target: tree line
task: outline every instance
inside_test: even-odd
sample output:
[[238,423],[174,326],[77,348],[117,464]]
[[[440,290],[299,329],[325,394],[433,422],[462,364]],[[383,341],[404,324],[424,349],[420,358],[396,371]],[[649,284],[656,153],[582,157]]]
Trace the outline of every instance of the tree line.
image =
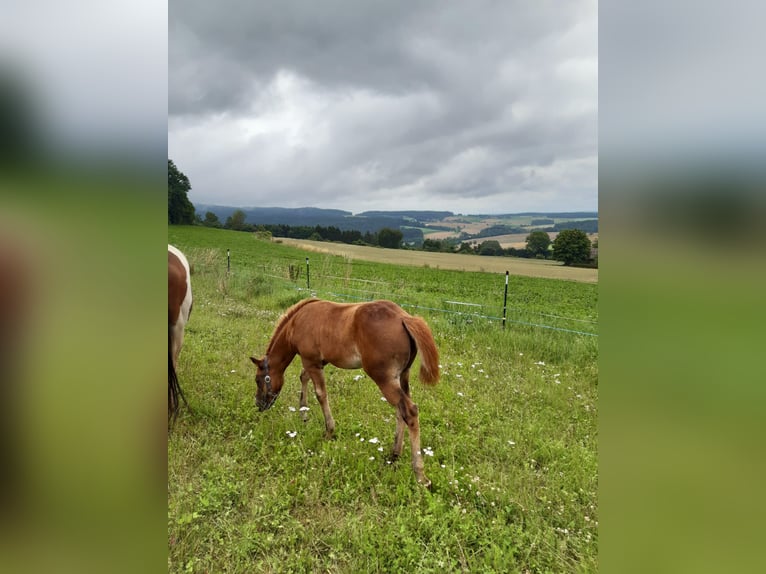
[[597,257],[593,251],[598,246],[597,241],[592,244],[585,231],[578,229],[565,229],[552,241],[548,233],[541,230],[532,231],[526,238],[526,244],[525,248],[502,247],[498,240],[490,240],[470,242],[452,238],[439,240],[429,239],[424,240],[422,248],[425,251],[473,254],[483,256],[505,256],[525,258],[551,259],[561,261],[566,265],[580,265],[597,266]]

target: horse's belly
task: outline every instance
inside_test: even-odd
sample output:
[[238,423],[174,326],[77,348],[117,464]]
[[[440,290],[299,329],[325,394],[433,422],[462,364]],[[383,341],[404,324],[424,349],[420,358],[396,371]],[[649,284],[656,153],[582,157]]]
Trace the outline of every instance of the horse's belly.
[[339,368],[346,369],[356,369],[361,368],[362,364],[361,357],[357,351],[352,353],[348,354],[341,357],[335,357],[328,361],[335,366]]

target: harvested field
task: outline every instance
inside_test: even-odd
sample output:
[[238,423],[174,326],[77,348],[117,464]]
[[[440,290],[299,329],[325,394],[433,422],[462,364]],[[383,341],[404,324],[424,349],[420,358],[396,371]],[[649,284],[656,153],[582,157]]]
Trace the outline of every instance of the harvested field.
[[570,280],[591,283],[598,283],[598,269],[593,269],[566,267],[559,262],[507,257],[486,257],[474,255],[387,249],[372,247],[285,238],[276,238],[277,241],[309,251],[339,255],[350,258],[402,265],[427,266],[436,268],[471,271],[501,272],[508,271],[514,275]]

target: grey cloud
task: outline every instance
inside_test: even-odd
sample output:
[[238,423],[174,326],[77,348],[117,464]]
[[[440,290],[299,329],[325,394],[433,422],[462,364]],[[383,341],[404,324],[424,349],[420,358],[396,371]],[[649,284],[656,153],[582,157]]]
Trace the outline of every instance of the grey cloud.
[[[436,4],[432,2],[211,2],[171,0],[169,14],[169,153],[193,183],[192,199],[212,203],[303,205],[325,200],[351,209],[402,194],[411,204],[438,203],[439,198],[501,197],[512,208],[514,193],[543,185],[536,168],[571,165],[571,159],[595,158],[597,133],[597,22],[594,2],[565,3],[487,2]],[[569,209],[566,177],[557,182],[560,209]],[[596,161],[590,179],[589,210],[596,207]]]

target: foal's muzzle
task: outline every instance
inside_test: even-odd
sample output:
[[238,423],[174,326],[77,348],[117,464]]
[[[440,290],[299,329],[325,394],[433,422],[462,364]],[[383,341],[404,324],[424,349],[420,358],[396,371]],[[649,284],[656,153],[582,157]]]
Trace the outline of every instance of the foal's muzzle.
[[261,413],[262,412],[272,407],[277,398],[278,394],[267,394],[262,400],[256,399],[256,405]]

